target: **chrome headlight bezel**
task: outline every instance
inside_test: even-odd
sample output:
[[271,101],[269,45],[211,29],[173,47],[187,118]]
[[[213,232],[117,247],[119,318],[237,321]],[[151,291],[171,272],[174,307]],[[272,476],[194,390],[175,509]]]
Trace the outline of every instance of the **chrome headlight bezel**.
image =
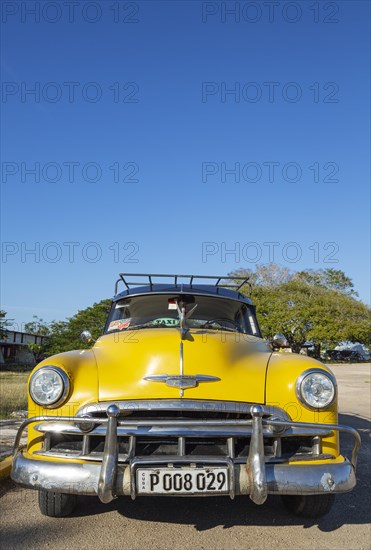
[[[333,405],[337,398],[337,386],[335,377],[327,371],[323,370],[319,368],[313,368],[305,371],[297,378],[296,385],[296,393],[297,397],[302,404],[307,408],[312,410],[319,411],[327,409]],[[333,387],[333,393],[331,399],[325,404],[320,406],[316,406],[306,400],[303,394],[302,388],[306,378],[311,375],[321,375],[327,378],[331,383]]]
[[[32,399],[36,404],[42,407],[47,409],[56,408],[66,401],[70,388],[70,381],[68,376],[64,370],[59,367],[51,365],[45,365],[40,368],[32,374],[29,384],[29,392]],[[61,383],[61,390],[58,395],[53,401],[43,402],[34,395],[33,386],[37,377],[41,374],[45,373],[45,371],[51,371],[59,376]]]

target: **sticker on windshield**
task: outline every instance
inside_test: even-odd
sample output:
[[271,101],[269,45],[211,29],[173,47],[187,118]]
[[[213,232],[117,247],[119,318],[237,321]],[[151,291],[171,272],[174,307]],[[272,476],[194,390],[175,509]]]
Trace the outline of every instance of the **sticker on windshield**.
[[169,299],[168,300],[168,309],[171,310],[177,310],[177,302],[175,298],[171,298]]
[[108,331],[117,330],[121,330],[129,327],[131,320],[131,318],[127,318],[129,319],[122,319],[113,321],[109,324]]
[[153,324],[156,325],[177,326],[179,324],[179,320],[176,318],[162,317],[164,318],[158,318],[152,321]]

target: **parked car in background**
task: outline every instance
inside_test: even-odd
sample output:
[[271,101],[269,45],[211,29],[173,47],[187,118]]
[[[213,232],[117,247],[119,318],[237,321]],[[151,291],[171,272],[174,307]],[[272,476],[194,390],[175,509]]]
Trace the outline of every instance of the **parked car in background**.
[[[263,504],[269,495],[279,495],[289,511],[300,516],[320,517],[330,510],[336,494],[352,490],[356,483],[356,463],[360,440],[356,429],[338,424],[336,379],[328,367],[309,357],[276,351],[263,340],[253,302],[240,291],[249,282],[235,277],[217,277],[120,274],[103,335],[94,342],[88,330],[82,332],[83,341],[92,343],[91,349],[63,353],[49,357],[36,366],[29,380],[29,417],[20,427],[15,444],[12,477],[18,484],[38,491],[40,511],[47,516],[66,516],[74,510],[77,495],[92,495],[107,503],[121,495],[129,495],[133,499],[144,496],[246,496],[258,505]],[[339,432],[353,436],[354,444],[351,459],[345,458],[340,451]],[[27,448],[20,448],[20,437],[28,426]],[[278,333],[273,344],[279,349],[286,343]],[[118,283],[124,284],[124,291],[118,292]]]
[[361,362],[365,360],[363,356],[357,351],[342,349],[344,350],[330,350],[326,351],[326,355],[330,361],[339,362]]

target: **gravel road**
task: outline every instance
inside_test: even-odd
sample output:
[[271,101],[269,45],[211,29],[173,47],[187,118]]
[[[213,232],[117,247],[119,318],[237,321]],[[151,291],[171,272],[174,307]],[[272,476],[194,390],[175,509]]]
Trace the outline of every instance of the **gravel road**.
[[[248,497],[238,497],[234,502],[226,498],[140,498],[133,502],[128,498],[121,498],[108,505],[100,504],[96,498],[81,498],[79,508],[73,517],[60,519],[47,518],[40,515],[37,504],[37,494],[33,491],[18,489],[9,481],[3,491],[0,506],[2,532],[0,542],[2,550],[25,548],[41,550],[46,549],[133,549],[198,549],[202,550],[235,549],[330,549],[339,548],[353,550],[371,548],[370,513],[371,508],[370,495],[370,364],[335,366],[333,370],[338,380],[340,403],[340,422],[357,428],[361,434],[363,442],[359,460],[357,487],[352,493],[338,496],[336,503],[329,515],[319,520],[299,520],[289,515],[283,508],[278,497],[270,497],[262,507],[255,506]],[[348,449],[351,443],[345,442]]]

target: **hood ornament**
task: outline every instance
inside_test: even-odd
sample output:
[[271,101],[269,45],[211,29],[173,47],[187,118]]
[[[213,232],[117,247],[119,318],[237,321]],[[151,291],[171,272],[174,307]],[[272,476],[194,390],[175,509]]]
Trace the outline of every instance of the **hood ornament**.
[[187,312],[186,313],[186,308],[184,304],[182,304],[180,308],[178,302],[176,303],[177,307],[179,319],[179,323],[181,339],[183,340],[186,338],[189,328],[186,322],[191,316],[196,309],[198,305],[199,304],[195,304],[193,308]]
[[178,388],[181,390],[197,387],[199,383],[206,382],[216,382],[221,380],[220,378],[213,376],[199,374],[195,375],[177,375],[159,374],[145,377],[144,380],[148,381],[159,382],[165,383],[167,386],[172,387]]

